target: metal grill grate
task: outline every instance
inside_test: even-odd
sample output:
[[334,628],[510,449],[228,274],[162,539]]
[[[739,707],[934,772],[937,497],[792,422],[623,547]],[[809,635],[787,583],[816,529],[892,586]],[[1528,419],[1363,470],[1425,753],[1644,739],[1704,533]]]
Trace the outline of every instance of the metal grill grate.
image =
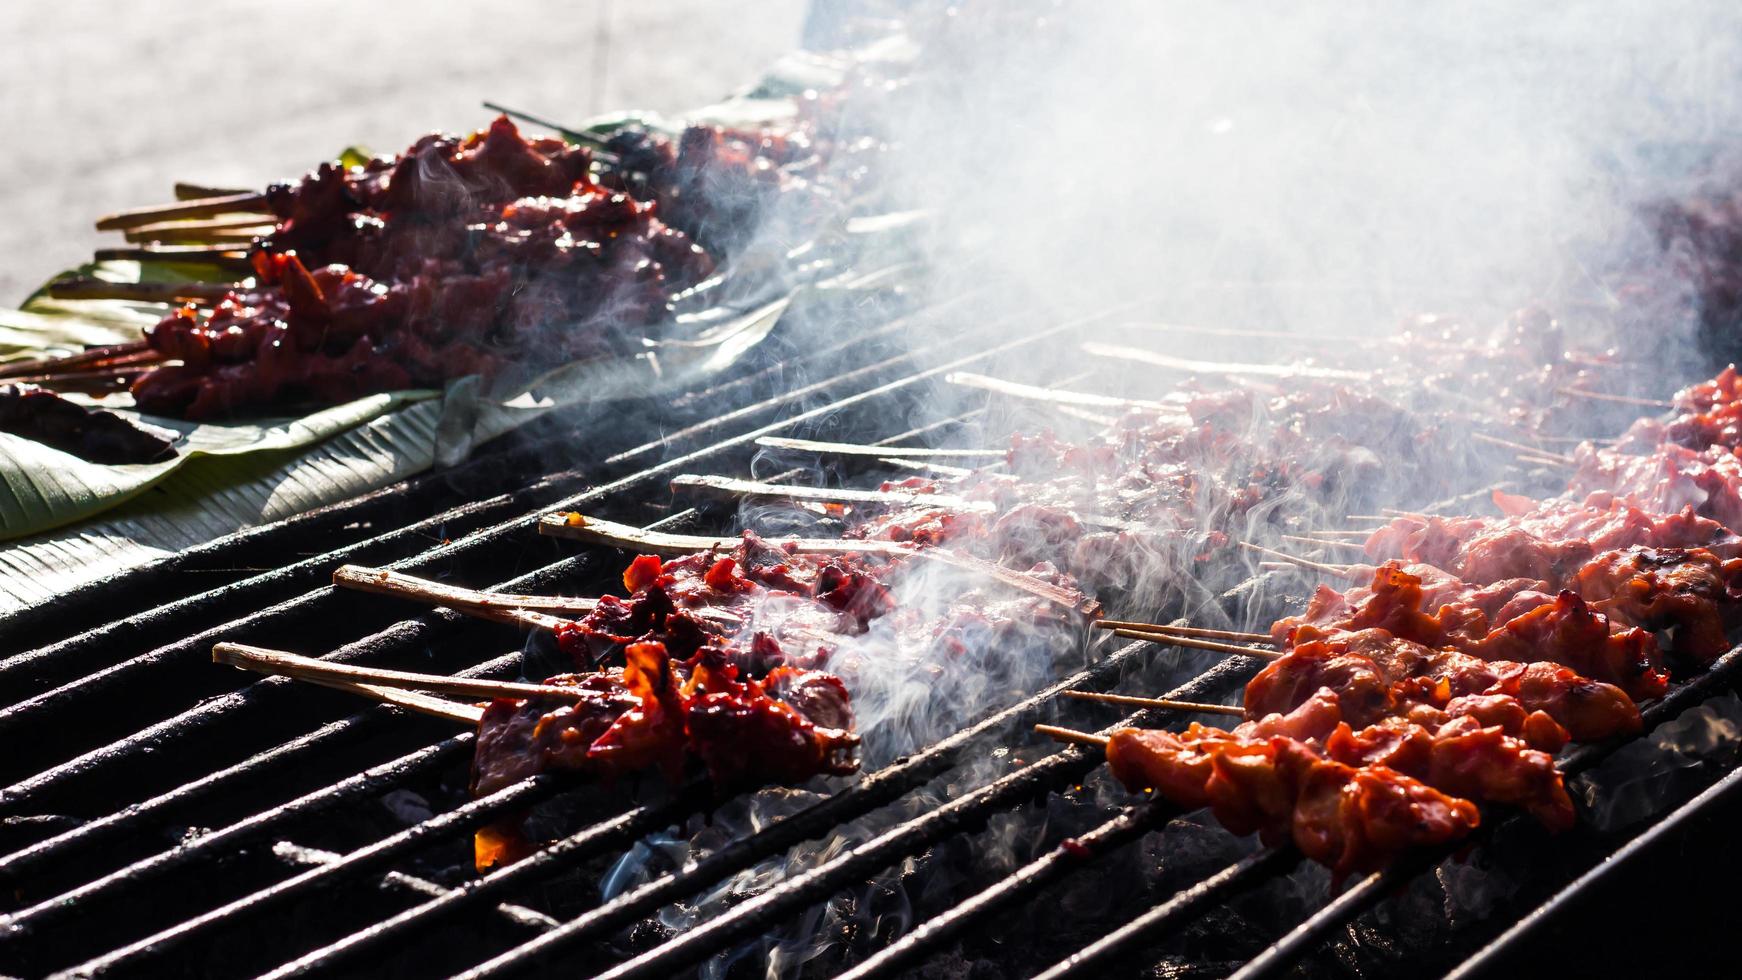
[[[618,553],[537,539],[538,516],[560,506],[654,528],[689,529],[707,515],[659,509],[664,480],[684,471],[742,475],[761,435],[812,435],[821,421],[909,419],[909,432],[864,432],[864,440],[897,440],[962,421],[928,416],[931,389],[945,373],[1038,354],[1079,326],[1006,323],[959,330],[961,300],[912,315],[940,341],[889,346],[911,324],[875,315],[831,349],[806,352],[667,405],[637,408],[666,436],[641,445],[623,438],[633,426],[585,421],[549,424],[463,468],[222,542],[79,592],[14,623],[38,647],[0,662],[11,706],[0,712],[2,811],[10,817],[0,874],[12,898],[1,941],[14,970],[75,976],[169,972],[298,975],[390,967],[407,975],[463,971],[467,977],[510,976],[557,964],[598,970],[625,930],[764,861],[893,804],[1062,711],[1061,690],[1108,688],[1145,671],[1145,643],[1113,649],[1070,677],[967,723],[956,733],[682,867],[573,915],[553,915],[549,893],[648,836],[716,805],[708,786],[588,788],[556,776],[536,777],[472,801],[455,780],[474,739],[384,706],[358,710],[342,696],[213,669],[208,652],[217,639],[334,650],[328,659],[490,677],[511,677],[536,650],[480,660],[505,631],[442,608],[404,619],[393,603],[322,586],[337,565],[361,561],[434,577],[495,578],[499,590],[572,590],[601,586],[622,565]],[[896,816],[867,840],[781,881],[687,931],[632,940],[630,957],[600,972],[613,977],[676,976],[912,859],[1077,783],[1100,764],[1099,754],[1073,747],[1048,752],[913,816]],[[1010,871],[973,874],[925,909],[917,926],[847,969],[853,978],[897,975],[969,938],[999,933],[998,915],[1120,855],[1179,815],[1159,801],[1104,811],[1090,830]],[[1164,902],[1092,923],[1093,940],[1045,975],[1093,975],[1144,956],[1216,907],[1285,877],[1298,863],[1288,850],[1258,850],[1180,889]],[[1242,977],[1279,976],[1370,908],[1442,862],[1427,854],[1356,882],[1305,918],[1225,944]],[[451,881],[469,832],[492,818],[561,796],[584,827],[488,878]],[[1735,652],[1646,711],[1649,728],[1734,685],[1742,653]],[[1206,701],[1229,695],[1250,676],[1250,660],[1212,660],[1166,696]],[[364,804],[412,788],[440,810],[387,826]],[[526,480],[561,450],[583,442],[601,463]],[[1617,746],[1596,744],[1566,756],[1568,773],[1593,766]],[[1142,712],[1125,723],[1160,726],[1180,720]],[[1515,819],[1484,828],[1482,841],[1514,829]],[[1009,963],[1011,973],[1038,973],[1044,963]],[[66,636],[68,623],[102,623]]]

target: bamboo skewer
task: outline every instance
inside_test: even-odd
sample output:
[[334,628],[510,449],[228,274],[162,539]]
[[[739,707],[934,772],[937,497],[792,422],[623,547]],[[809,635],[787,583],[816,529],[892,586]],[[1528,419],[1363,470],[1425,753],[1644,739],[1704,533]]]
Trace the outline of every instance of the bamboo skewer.
[[21,376],[0,379],[0,383],[11,384],[27,384],[53,388],[62,392],[100,393],[118,391],[149,371],[152,366],[148,364],[79,372],[67,372],[47,375]]
[[1266,633],[1248,632],[1141,622],[1103,619],[1094,624],[1100,629],[1126,629],[1215,639],[1242,640],[1257,642],[1271,642],[1272,638]]
[[182,218],[200,218],[240,212],[264,212],[267,208],[266,195],[254,191],[180,201],[175,203],[130,209],[104,216],[95,223],[98,230],[117,230]]
[[218,245],[196,245],[192,246],[169,246],[109,247],[96,249],[93,257],[98,261],[180,261],[210,263],[242,269],[249,268],[247,249]]
[[1560,461],[1567,465],[1574,465],[1575,461],[1571,456],[1531,446],[1523,443],[1479,433],[1472,433],[1471,438],[1476,441],[1511,449],[1523,453],[1541,456]]
[[756,444],[763,447],[835,454],[921,459],[942,458],[967,458],[1002,459],[1008,455],[1007,450],[995,449],[909,447],[845,443],[767,436],[756,439]]
[[1131,706],[1146,707],[1244,717],[1246,711],[1239,706],[1193,702],[1107,693],[1076,691],[1062,691],[1064,696],[1076,699]]
[[688,490],[716,496],[768,497],[824,503],[866,503],[892,505],[908,505],[919,504],[969,512],[988,513],[996,509],[990,501],[973,501],[952,495],[918,493],[906,491],[878,491],[777,484],[706,475],[684,474],[671,479],[672,490]]
[[1297,535],[1283,534],[1281,539],[1321,547],[1341,548],[1350,549],[1359,554],[1365,555],[1365,548],[1363,544],[1358,542],[1316,538]]
[[1099,408],[1130,409],[1134,408],[1183,415],[1185,409],[1168,403],[1041,387],[1013,382],[974,373],[955,372],[944,376],[947,383],[984,390],[1007,396],[1068,406]]
[[1082,350],[1094,356],[1123,360],[1188,374],[1353,381],[1369,381],[1373,375],[1369,372],[1307,366],[1230,362],[1215,362],[1178,358],[1141,348],[1086,341],[1080,345]]
[[1241,542],[1242,547],[1271,557],[1276,560],[1347,579],[1352,578],[1353,570],[1348,566],[1339,566],[1314,561],[1271,549],[1248,542]]
[[1669,410],[1675,407],[1672,402],[1661,400],[1640,398],[1596,392],[1570,387],[1558,387],[1554,390],[1560,394],[1641,407]]
[[[594,544],[666,555],[679,555],[712,550],[730,550],[741,541],[737,536],[714,537],[653,531],[573,513],[544,515],[539,522],[539,532],[548,536],[568,538]],[[917,554],[915,547],[895,542],[830,539],[783,539],[775,543],[790,547],[796,554],[837,554],[854,553],[896,556]]]
[[1119,636],[1161,644],[1248,656],[1268,660],[1280,659],[1284,654],[1280,652],[1235,644],[1135,629],[1116,628],[1112,631]]
[[1566,468],[1571,468],[1577,466],[1573,461],[1563,456],[1538,453],[1525,453],[1521,452],[1516,454],[1516,459],[1521,462],[1530,464]]
[[267,216],[251,214],[212,218],[200,221],[170,221],[132,227],[124,230],[124,237],[129,241],[159,241],[168,240],[164,236],[190,237],[217,232],[250,231],[260,230],[267,234],[276,227],[276,223]]
[[58,299],[108,299],[155,303],[177,304],[184,301],[217,301],[237,287],[228,283],[185,282],[180,283],[132,282],[116,282],[84,277],[71,277],[51,282],[47,288],[48,296]]
[[144,340],[136,342],[92,347],[80,353],[50,358],[40,358],[0,363],[0,378],[30,375],[52,375],[68,370],[86,368],[100,364],[139,359],[140,355],[156,354]]
[[933,461],[891,457],[887,458],[879,458],[879,462],[901,469],[930,472],[947,477],[962,478],[973,475],[975,471],[970,469],[947,465]]
[[1106,737],[1051,725],[1037,724],[1033,729],[1038,733],[1047,735],[1059,741],[1094,746],[1104,750],[1111,740]]
[[1363,539],[1371,537],[1373,532],[1367,529],[1347,529],[1341,530],[1327,529],[1306,532],[1309,538],[1320,539],[1335,539],[1359,537]]
[[443,675],[364,667],[332,662],[276,650],[232,643],[218,643],[213,648],[213,661],[265,674],[274,674],[311,682],[339,682],[485,698],[549,698],[575,700],[586,696],[585,692],[574,687],[454,677]]
[[173,187],[173,192],[176,199],[181,201],[221,197],[230,197],[252,193],[248,189],[238,188],[220,188],[188,182],[176,182]]
[[332,681],[309,678],[307,682],[366,697],[377,701],[423,714],[474,727],[482,721],[483,709],[475,705],[459,703],[410,691],[359,683]]
[[333,582],[337,586],[375,594],[390,595],[438,606],[446,606],[468,615],[543,629],[553,629],[564,624],[572,617],[585,615],[595,607],[597,599],[582,597],[539,596],[481,591],[428,580],[391,570],[344,564],[333,572]]

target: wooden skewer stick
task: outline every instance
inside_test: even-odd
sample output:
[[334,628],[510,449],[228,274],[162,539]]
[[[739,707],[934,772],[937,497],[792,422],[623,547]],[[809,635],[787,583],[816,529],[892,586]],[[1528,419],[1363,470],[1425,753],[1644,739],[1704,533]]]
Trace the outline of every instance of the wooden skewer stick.
[[1243,640],[1257,642],[1271,642],[1272,638],[1268,634],[1207,628],[1104,619],[1096,622],[1096,627],[1104,629],[1127,629],[1216,639]]
[[684,474],[671,479],[672,490],[687,490],[716,496],[739,497],[763,497],[829,503],[866,503],[890,505],[926,505],[967,512],[990,513],[996,508],[990,501],[971,501],[957,496],[942,494],[927,494],[899,491],[878,491],[777,484],[708,475]]
[[1373,375],[1369,372],[1307,366],[1205,361],[1178,358],[1141,348],[1086,341],[1080,348],[1094,356],[1130,361],[1173,371],[1197,375],[1252,376],[1274,378],[1368,381]]
[[1093,746],[1105,749],[1110,740],[1106,737],[1051,725],[1037,724],[1033,729],[1038,733],[1047,735],[1059,741]]
[[0,379],[0,383],[37,385],[52,388],[60,392],[113,393],[128,385],[151,369],[151,364],[104,368],[95,370],[68,372],[46,375],[12,377]]
[[391,570],[344,564],[333,572],[333,582],[337,586],[370,593],[396,596],[433,605],[446,606],[466,614],[502,622],[511,622],[535,628],[554,629],[575,616],[585,615],[593,609],[598,600],[591,598],[523,595],[476,590],[420,578]]
[[1280,536],[1285,540],[1321,547],[1352,549],[1357,554],[1365,555],[1365,547],[1363,543],[1286,534]]
[[1559,460],[1568,465],[1573,465],[1575,461],[1571,456],[1531,446],[1523,443],[1479,433],[1472,433],[1471,438],[1476,441],[1511,449],[1517,451]]
[[1529,464],[1565,468],[1570,468],[1576,466],[1574,462],[1562,456],[1536,453],[1527,453],[1519,452],[1515,457],[1518,461]]
[[198,218],[242,212],[263,212],[267,210],[265,194],[253,192],[241,193],[181,201],[174,203],[131,209],[104,216],[95,223],[98,230],[118,230],[180,218]]
[[898,468],[916,471],[932,472],[946,477],[961,478],[973,475],[974,470],[944,464],[933,461],[891,457],[889,458],[879,458],[879,462]]
[[[715,537],[652,531],[574,513],[544,515],[539,522],[539,532],[549,536],[568,538],[594,544],[666,555],[679,555],[712,550],[730,550],[741,541],[737,536]],[[896,556],[917,554],[915,547],[895,542],[830,539],[782,539],[772,543],[792,547],[793,552],[808,554],[835,554],[854,553]]]
[[550,698],[574,700],[586,696],[579,688],[516,682],[464,678],[335,663],[276,650],[232,643],[219,643],[213,647],[213,660],[259,673],[281,675],[304,681],[340,681],[390,688],[418,690],[471,697]]
[[1351,567],[1322,563],[1284,553],[1248,542],[1240,542],[1243,547],[1287,563],[1311,569],[1346,579],[1354,579],[1354,573]]
[[1308,537],[1316,539],[1337,539],[1358,537],[1364,539],[1371,537],[1374,531],[1368,529],[1326,529],[1307,532]]
[[0,377],[27,375],[46,375],[72,369],[80,369],[103,363],[147,353],[153,353],[147,342],[141,341],[88,348],[80,353],[50,358],[40,358],[0,363]]
[[110,299],[142,302],[175,304],[184,301],[217,301],[235,288],[232,284],[195,282],[171,283],[139,283],[115,282],[83,277],[71,277],[51,282],[47,288],[49,297],[60,299]]
[[1064,691],[1064,696],[1078,699],[1124,705],[1216,714],[1244,717],[1246,710],[1237,706],[1105,693],[1076,691]]
[[1013,397],[1061,405],[1097,408],[1129,409],[1134,408],[1183,415],[1185,410],[1179,406],[1155,401],[1123,398],[1099,394],[1033,386],[972,373],[954,372],[944,377],[947,383],[984,390]]
[[221,197],[231,197],[251,193],[248,189],[236,188],[220,188],[188,182],[176,182],[173,188],[174,196],[180,201]]
[[410,691],[365,684],[308,678],[307,682],[361,696],[423,714],[474,727],[482,721],[483,709],[475,705],[459,703]]
[[222,243],[245,248],[256,240],[273,233],[275,226],[256,221],[251,224],[206,228],[188,224],[175,223],[149,226],[128,230],[124,235],[126,240],[133,243]]
[[98,261],[125,260],[136,261],[180,261],[210,263],[240,268],[249,268],[247,249],[215,245],[198,245],[194,246],[174,246],[112,247],[96,249],[93,257]]
[[1661,400],[1649,399],[1595,392],[1572,387],[1558,387],[1554,390],[1560,394],[1588,399],[1666,410],[1675,408],[1672,402]]
[[1347,519],[1375,521],[1383,523],[1390,523],[1394,518],[1393,516],[1383,515],[1353,514],[1346,515]]
[[1136,629],[1114,628],[1115,635],[1161,644],[1248,656],[1269,660],[1278,659],[1284,655],[1277,651],[1171,634],[1165,634]]
[[757,438],[756,444],[763,447],[835,454],[922,459],[939,458],[974,458],[1001,459],[1007,456],[1007,449],[943,448],[888,446],[832,442],[769,436]]

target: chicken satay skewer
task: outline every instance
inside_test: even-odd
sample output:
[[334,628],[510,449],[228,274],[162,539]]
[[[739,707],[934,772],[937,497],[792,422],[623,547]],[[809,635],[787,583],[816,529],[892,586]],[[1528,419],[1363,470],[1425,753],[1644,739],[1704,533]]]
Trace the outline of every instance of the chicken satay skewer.
[[213,661],[265,674],[280,675],[311,682],[331,681],[486,698],[527,698],[544,697],[573,700],[586,696],[580,689],[561,686],[467,678],[378,668],[370,668],[331,662],[272,649],[233,643],[219,643],[213,647]]

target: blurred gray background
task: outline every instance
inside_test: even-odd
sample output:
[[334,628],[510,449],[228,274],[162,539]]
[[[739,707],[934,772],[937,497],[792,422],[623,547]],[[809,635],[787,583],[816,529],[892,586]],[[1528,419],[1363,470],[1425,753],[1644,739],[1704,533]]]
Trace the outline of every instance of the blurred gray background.
[[673,111],[705,104],[753,81],[763,67],[798,44],[806,0],[761,0],[752,6],[693,0],[478,3],[308,0],[291,4],[186,0],[119,3],[96,0],[5,0],[0,3],[0,131],[8,135],[0,199],[0,302],[12,307],[52,274],[86,260],[99,244],[122,244],[119,235],[100,236],[90,227],[96,216],[122,208],[168,201],[175,180],[254,187],[305,171],[350,143],[393,152],[429,129],[470,130],[487,122],[484,98],[566,122],[621,107]]

